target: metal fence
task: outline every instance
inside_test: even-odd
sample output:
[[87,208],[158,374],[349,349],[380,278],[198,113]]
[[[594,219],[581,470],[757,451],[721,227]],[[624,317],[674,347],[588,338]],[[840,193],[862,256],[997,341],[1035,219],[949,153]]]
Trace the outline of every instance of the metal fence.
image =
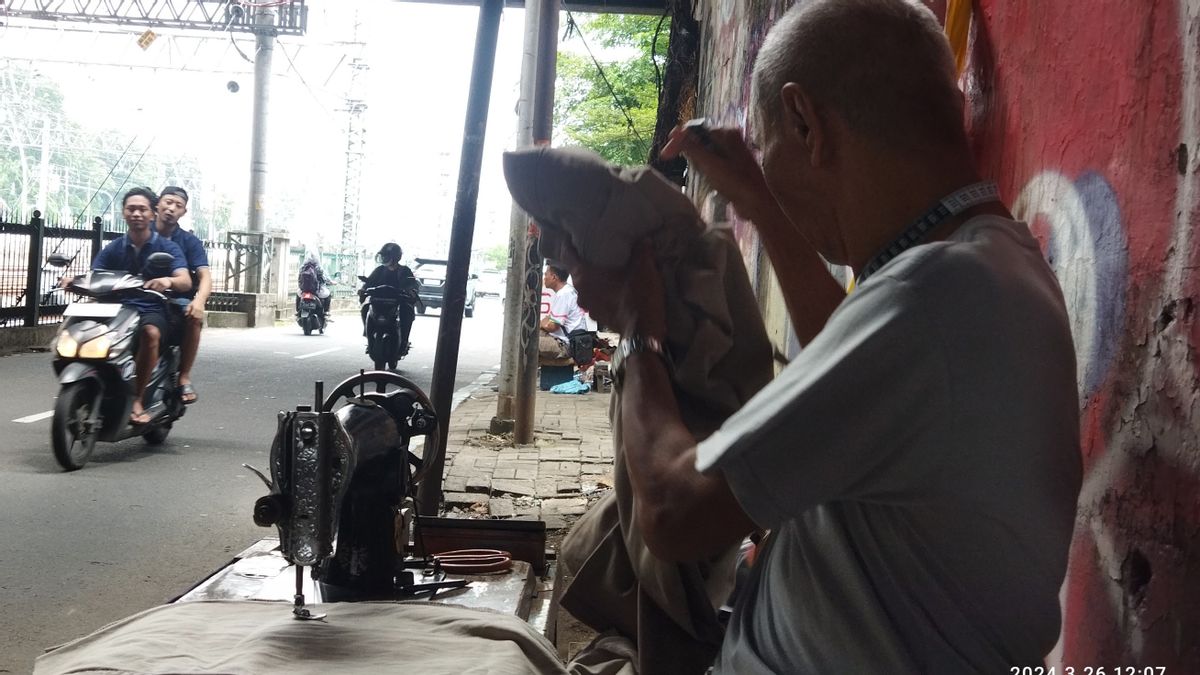
[[[47,222],[37,210],[26,224],[0,212],[0,327],[30,326],[58,323],[72,295],[56,287],[62,276],[86,273],[104,244],[122,235],[125,230],[106,229],[100,217],[65,225]],[[219,242],[205,241],[213,282],[213,291],[234,292],[246,290],[246,279],[260,271],[249,263],[259,252],[259,259],[269,260],[269,255],[262,255],[269,247],[263,244],[260,236],[252,238],[238,236],[234,233]],[[57,252],[71,261],[66,267],[55,267],[47,259]]]

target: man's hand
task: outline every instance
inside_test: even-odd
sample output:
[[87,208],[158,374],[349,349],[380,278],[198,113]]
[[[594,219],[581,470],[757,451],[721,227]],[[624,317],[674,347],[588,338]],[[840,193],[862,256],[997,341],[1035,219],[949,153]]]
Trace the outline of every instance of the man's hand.
[[169,277],[162,277],[149,280],[144,283],[144,288],[161,292],[165,292],[172,289],[172,279]]
[[59,280],[58,287],[63,288],[67,288],[71,282],[75,278],[71,275],[65,275]]
[[203,321],[205,316],[205,299],[197,297],[185,307],[185,317],[198,321]]
[[697,129],[681,125],[672,130],[661,154],[662,160],[670,160],[681,154],[685,155],[691,165],[702,173],[715,190],[731,201],[741,215],[754,221],[761,210],[777,208],[757,159],[744,140],[742,130],[735,127],[720,127]]
[[664,340],[666,336],[665,302],[663,281],[648,240],[635,247],[629,264],[623,269],[604,268],[582,261],[570,246],[563,254],[563,262],[570,272],[579,296],[579,302],[597,321],[614,329],[623,335],[638,335]]

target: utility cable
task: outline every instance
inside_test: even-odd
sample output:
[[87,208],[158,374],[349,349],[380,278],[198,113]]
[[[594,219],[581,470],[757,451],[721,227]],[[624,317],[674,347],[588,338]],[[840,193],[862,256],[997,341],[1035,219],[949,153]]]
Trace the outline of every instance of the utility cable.
[[655,71],[655,77],[657,102],[661,103],[663,84],[663,74],[659,66],[657,58],[657,46],[658,40],[663,24],[670,14],[670,10],[668,8],[660,18],[654,32],[652,40],[650,59]]
[[572,14],[568,10],[567,15],[568,25],[567,30],[569,35],[572,31],[578,35],[602,80],[608,88],[614,102],[625,118],[628,128],[639,143],[644,143],[629,113],[617,95],[603,68],[590,49],[581,28],[574,19]]

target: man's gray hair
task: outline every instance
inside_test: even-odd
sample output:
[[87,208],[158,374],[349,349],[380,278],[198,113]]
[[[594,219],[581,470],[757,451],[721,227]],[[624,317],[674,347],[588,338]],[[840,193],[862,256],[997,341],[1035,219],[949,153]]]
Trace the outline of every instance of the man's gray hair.
[[961,99],[957,90],[955,65],[949,44],[932,12],[913,0],[802,0],[779,19],[769,33],[755,63],[752,84],[752,113],[761,133],[772,133],[780,119],[782,87],[790,82],[796,83],[819,105],[840,115],[852,130],[893,149],[912,149],[934,142],[960,142],[964,135]]

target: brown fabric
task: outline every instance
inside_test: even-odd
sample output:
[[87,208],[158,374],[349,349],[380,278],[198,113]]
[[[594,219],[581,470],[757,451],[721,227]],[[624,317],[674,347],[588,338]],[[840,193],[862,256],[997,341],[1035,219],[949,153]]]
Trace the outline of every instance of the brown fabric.
[[158,607],[125,619],[37,658],[34,675],[81,674],[89,673],[155,675],[191,673],[316,675],[320,674],[439,673],[567,674],[553,645],[518,617],[447,605],[420,603],[339,603],[312,606],[314,612],[329,614],[324,621],[296,621],[288,604],[245,601],[183,602]]
[[[740,254],[729,231],[708,228],[680,190],[649,168],[616,168],[588,151],[539,148],[505,154],[505,175],[515,200],[542,228],[542,254],[555,259],[569,242],[583,259],[612,268],[625,265],[636,242],[651,238],[667,295],[667,346],[673,361],[672,379],[685,424],[698,440],[707,437],[769,381],[772,375],[772,352]],[[614,396],[610,418],[613,424],[616,462],[614,493],[597,504],[575,524],[562,546],[560,560],[572,575],[561,604],[582,621],[600,631],[614,630],[637,643],[639,671],[650,673],[699,673],[712,663],[724,633],[715,613],[732,590],[737,545],[708,560],[684,564],[665,563],[651,555],[634,524],[636,508],[624,461],[619,394]]]
[[560,366],[565,365],[574,365],[574,362],[567,353],[567,345],[559,340],[545,333],[540,333],[538,338],[539,356],[539,364]]

